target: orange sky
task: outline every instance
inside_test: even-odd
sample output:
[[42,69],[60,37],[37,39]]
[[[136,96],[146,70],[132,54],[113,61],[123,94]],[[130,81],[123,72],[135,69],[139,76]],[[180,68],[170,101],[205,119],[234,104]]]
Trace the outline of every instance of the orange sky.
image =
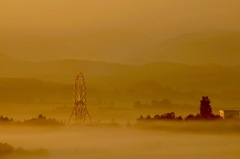
[[204,0],[167,0],[152,0],[148,1],[144,0],[123,0],[119,1],[105,0],[21,0],[23,1],[16,0],[0,0],[0,11],[1,29],[18,30],[52,30],[65,31],[82,30],[80,29],[89,30],[118,28],[139,31],[147,33],[152,33],[156,31],[160,33],[167,31],[172,31],[177,32],[190,30],[215,29],[219,30],[223,29],[234,30],[239,30],[240,26],[240,10],[239,12],[240,2],[237,0],[210,0],[212,1]]
[[[34,36],[44,35],[56,37],[59,35],[68,35],[76,36],[84,34],[88,35],[101,32],[107,30],[114,30],[117,32],[134,33],[146,36],[153,41],[162,41],[168,38],[176,37],[185,33],[218,32],[231,32],[240,31],[240,0],[181,0],[124,0],[50,0],[0,0],[0,34],[9,39],[27,35]],[[15,50],[8,52],[9,48],[4,48],[0,53],[20,56]],[[97,45],[92,39],[91,44],[93,46]],[[59,50],[54,48],[52,52],[56,52]],[[95,58],[94,54],[89,58]],[[23,50],[19,52],[28,52]],[[90,50],[88,54],[93,53]],[[113,41],[110,37],[109,41]],[[126,50],[130,47],[126,46]],[[43,57],[38,57],[43,59]]]

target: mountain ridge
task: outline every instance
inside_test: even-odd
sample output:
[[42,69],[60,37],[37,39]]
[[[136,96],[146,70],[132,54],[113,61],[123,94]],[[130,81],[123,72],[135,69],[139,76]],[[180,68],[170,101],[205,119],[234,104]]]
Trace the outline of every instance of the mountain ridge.
[[23,36],[11,35],[5,35],[4,38],[0,38],[2,45],[0,52],[3,52],[7,55],[11,55],[26,60],[32,59],[34,61],[53,60],[72,59],[101,61],[126,64],[144,64],[159,61],[173,62],[194,65],[204,65],[212,63],[223,65],[239,65],[238,60],[239,62],[240,57],[238,53],[240,52],[240,32],[229,32],[225,31],[221,32],[210,32],[182,34],[168,39],[162,40],[160,36],[155,37],[136,32],[131,32],[120,30],[102,30],[97,32],[84,34],[55,35],[41,36],[37,34]]
[[[220,91],[222,89],[234,90],[240,88],[237,81],[240,80],[240,66],[202,65],[191,65],[166,62],[155,62],[139,65],[129,65],[114,63],[90,61],[86,60],[78,60],[68,59],[68,60],[36,62],[23,61],[21,60],[12,62],[7,60],[5,62],[1,62],[0,73],[0,77],[21,78],[34,78],[49,81],[68,84],[72,83],[75,75],[78,71],[82,71],[88,82],[98,87],[108,87],[109,84],[112,87],[123,86],[123,87],[141,80],[155,80],[166,86],[170,86],[174,88],[182,90],[189,89],[212,90],[216,90]],[[225,85],[220,84],[225,82]],[[213,82],[211,85],[207,84]]]

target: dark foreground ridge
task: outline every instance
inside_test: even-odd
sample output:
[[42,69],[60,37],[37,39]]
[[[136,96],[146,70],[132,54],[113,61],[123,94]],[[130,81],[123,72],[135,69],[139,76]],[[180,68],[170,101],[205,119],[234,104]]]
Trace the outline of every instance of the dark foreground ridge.
[[31,150],[26,150],[20,147],[18,148],[14,148],[13,146],[6,143],[0,143],[0,158],[2,158],[2,157],[11,155],[12,156],[24,156],[28,157],[35,156],[39,156],[39,157],[48,155],[48,151],[44,149],[37,149],[33,150],[29,151]]

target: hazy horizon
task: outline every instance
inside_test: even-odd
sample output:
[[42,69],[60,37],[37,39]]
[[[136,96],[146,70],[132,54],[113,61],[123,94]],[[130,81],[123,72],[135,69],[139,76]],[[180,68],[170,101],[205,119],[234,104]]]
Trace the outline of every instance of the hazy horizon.
[[189,0],[180,1],[176,0],[165,1],[161,0],[142,1],[132,0],[113,1],[107,0],[100,1],[72,0],[68,1],[64,0],[58,1],[54,0],[20,1],[15,0],[11,1],[4,0],[0,2],[0,40],[1,44],[0,53],[26,60],[36,61],[49,60],[57,60],[69,58],[74,59],[103,61],[132,64],[146,63],[157,61],[173,62],[187,64],[204,64],[237,65],[240,58],[240,14],[239,9],[240,3],[238,0],[218,1],[197,0],[193,2]]
[[137,159],[162,158],[197,159],[235,159],[239,158],[240,124],[240,99],[240,0],[0,0],[0,159],[59,159],[72,158]]

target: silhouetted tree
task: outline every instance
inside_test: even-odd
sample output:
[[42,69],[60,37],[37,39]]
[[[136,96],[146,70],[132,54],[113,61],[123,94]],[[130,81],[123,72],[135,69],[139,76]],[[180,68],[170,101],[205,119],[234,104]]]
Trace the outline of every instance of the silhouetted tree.
[[151,116],[149,115],[147,115],[146,119],[149,120],[151,120]]
[[186,117],[185,118],[186,122],[188,120],[201,120],[202,118],[200,114],[198,114],[195,116],[192,114],[190,114]]
[[155,115],[154,117],[155,121],[156,119],[160,119],[161,118],[160,115]]
[[208,97],[209,96],[203,96],[201,102],[200,100],[201,104],[200,109],[200,113],[201,117],[206,118],[211,118],[213,116],[212,111],[211,104],[210,106],[210,101]]
[[164,119],[175,119],[175,113],[173,112],[169,112],[171,113],[168,113],[161,115],[161,118]]
[[7,117],[0,116],[0,123],[13,123],[13,119],[11,117],[10,119]]
[[28,124],[32,125],[30,124],[37,125],[50,125],[54,126],[53,125],[57,126],[57,125],[59,126],[64,124],[60,122],[55,119],[49,119],[45,116],[41,114],[36,118],[34,118],[27,120],[26,120],[22,123],[27,124]]
[[141,117],[137,120],[149,120],[153,121],[160,120],[179,120],[179,121],[184,119],[180,116],[178,117],[176,117],[174,112],[169,112],[171,113],[166,113],[161,115],[161,116],[157,114],[158,115],[155,115],[152,119],[150,115],[147,115],[145,119],[143,116],[139,116]]
[[199,102],[201,103],[200,108],[200,114],[198,114],[195,116],[191,114],[186,117],[185,120],[208,120],[223,119],[218,115],[214,115],[212,112],[212,108],[210,104],[210,100],[209,100],[208,96],[203,96],[201,101]]
[[178,116],[180,117],[176,117],[176,120],[181,120],[182,121],[183,120],[182,116]]
[[41,114],[39,116],[38,114],[38,119],[42,119],[43,120],[47,118]]

